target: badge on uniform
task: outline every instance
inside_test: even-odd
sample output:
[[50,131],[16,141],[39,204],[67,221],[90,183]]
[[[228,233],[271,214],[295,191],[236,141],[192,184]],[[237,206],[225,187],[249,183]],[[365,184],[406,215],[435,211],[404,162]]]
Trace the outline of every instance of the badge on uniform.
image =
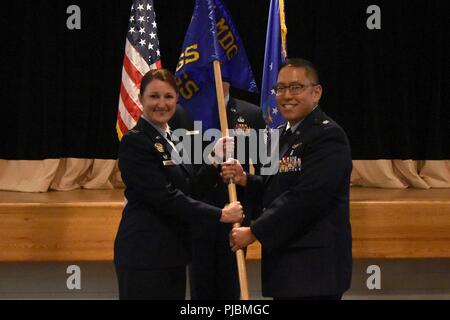
[[172,160],[165,160],[167,161],[163,161],[163,166],[172,166],[176,165],[174,161]]
[[292,156],[296,149],[302,145],[302,142],[292,145],[290,153],[290,156]]
[[164,159],[168,159],[168,155],[165,152],[164,146],[160,143],[155,143],[154,146],[157,151],[161,153],[162,153],[163,160]]
[[233,128],[237,131],[242,130],[244,134],[250,131],[250,127],[245,123],[245,119],[241,116],[239,116],[238,120],[237,118],[237,123],[235,124],[235,128]]
[[295,156],[290,156],[288,157],[283,157],[279,162],[279,173],[297,172],[301,171],[301,160],[299,157]]
[[154,146],[157,151],[161,153],[164,153],[165,151],[163,145],[160,143],[155,143]]

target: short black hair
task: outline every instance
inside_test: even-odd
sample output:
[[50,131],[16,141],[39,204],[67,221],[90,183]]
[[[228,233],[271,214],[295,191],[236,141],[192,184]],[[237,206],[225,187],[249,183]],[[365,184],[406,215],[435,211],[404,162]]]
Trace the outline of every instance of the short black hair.
[[312,62],[309,61],[301,58],[288,58],[281,64],[279,68],[279,72],[284,68],[289,66],[299,68],[304,68],[306,72],[306,75],[311,82],[315,85],[320,84],[319,74],[317,69]]
[[140,90],[140,95],[143,96],[145,91],[145,89],[149,83],[156,79],[167,83],[177,92],[178,92],[178,86],[177,86],[175,77],[169,70],[165,69],[155,69],[147,72],[143,77],[141,81]]

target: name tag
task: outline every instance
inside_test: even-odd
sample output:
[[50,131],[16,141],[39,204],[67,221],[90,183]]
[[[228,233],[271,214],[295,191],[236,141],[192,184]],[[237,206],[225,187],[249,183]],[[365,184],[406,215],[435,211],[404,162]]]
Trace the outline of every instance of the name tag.
[[172,160],[165,160],[167,161],[163,161],[163,166],[172,166],[177,164]]
[[186,131],[186,135],[196,135],[200,133],[200,131],[199,130],[195,130],[193,131]]

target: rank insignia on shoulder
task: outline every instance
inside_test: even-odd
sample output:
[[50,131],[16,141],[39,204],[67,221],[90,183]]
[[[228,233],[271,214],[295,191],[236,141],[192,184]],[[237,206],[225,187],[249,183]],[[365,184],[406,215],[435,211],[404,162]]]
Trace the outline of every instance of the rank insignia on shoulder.
[[321,123],[326,124],[330,123],[330,121],[328,120],[326,120]]
[[163,145],[160,143],[155,143],[154,146],[157,151],[161,153],[164,153],[165,151]]

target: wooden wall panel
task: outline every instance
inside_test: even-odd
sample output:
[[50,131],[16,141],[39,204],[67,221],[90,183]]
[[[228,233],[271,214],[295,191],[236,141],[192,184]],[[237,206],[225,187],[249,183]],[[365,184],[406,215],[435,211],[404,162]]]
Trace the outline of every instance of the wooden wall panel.
[[[77,190],[79,191],[31,194],[0,192],[0,261],[111,261],[113,257],[113,243],[123,208],[123,190]],[[370,258],[450,258],[450,190],[392,190],[352,188],[351,207],[351,219],[353,235],[353,255],[355,259]],[[260,246],[257,242],[248,248],[247,259],[252,260],[260,259]]]

